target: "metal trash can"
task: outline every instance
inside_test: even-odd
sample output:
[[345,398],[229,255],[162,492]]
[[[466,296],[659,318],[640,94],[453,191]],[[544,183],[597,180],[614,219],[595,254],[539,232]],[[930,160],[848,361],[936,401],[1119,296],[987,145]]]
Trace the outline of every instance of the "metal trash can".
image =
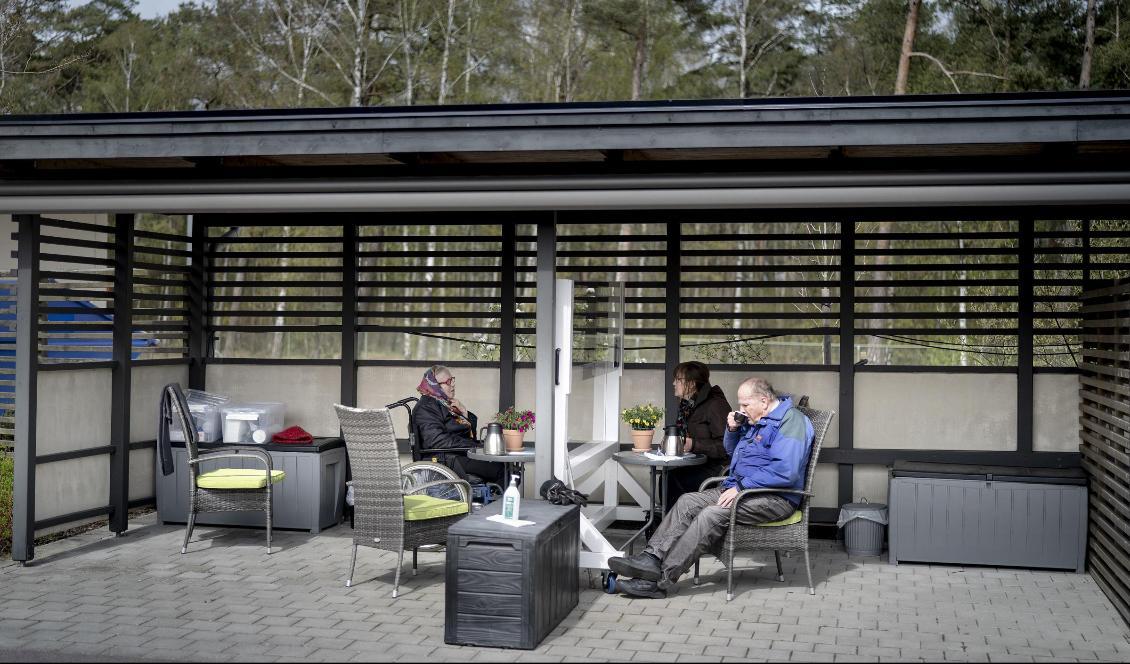
[[845,547],[849,556],[877,556],[882,554],[888,517],[887,504],[863,502],[842,505],[837,525],[843,529]]

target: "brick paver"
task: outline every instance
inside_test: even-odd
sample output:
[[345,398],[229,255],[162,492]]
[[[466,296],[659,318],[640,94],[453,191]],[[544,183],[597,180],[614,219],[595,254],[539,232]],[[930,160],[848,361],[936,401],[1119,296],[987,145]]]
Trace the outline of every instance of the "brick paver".
[[179,555],[182,527],[158,525],[151,515],[135,520],[125,538],[96,531],[40,547],[33,566],[0,563],[0,654],[6,659],[29,653],[83,661],[156,660],[207,661],[490,661],[535,662],[598,661],[1124,661],[1130,658],[1130,632],[1090,576],[1063,572],[919,565],[890,565],[882,558],[849,558],[834,542],[814,541],[812,557],[816,596],[807,595],[799,556],[785,558],[786,583],[775,582],[771,556],[739,557],[735,600],[726,603],[724,569],[712,558],[704,559],[700,587],[687,580],[664,601],[633,600],[590,589],[582,572],[580,604],[534,652],[464,647],[443,644],[444,554],[421,551],[419,576],[403,573],[400,598],[391,599],[394,555],[361,549],[353,588],[343,587],[349,560],[351,530],[336,527],[317,535],[285,531],[275,532],[275,554],[265,555],[261,530],[198,527],[187,555]]

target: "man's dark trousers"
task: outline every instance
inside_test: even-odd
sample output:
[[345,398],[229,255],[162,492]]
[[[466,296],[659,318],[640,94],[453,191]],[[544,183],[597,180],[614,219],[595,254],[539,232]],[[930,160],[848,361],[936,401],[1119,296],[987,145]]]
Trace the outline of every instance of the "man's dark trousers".
[[[661,560],[662,577],[659,583],[662,588],[674,583],[704,553],[723,538],[729,526],[730,508],[717,506],[717,502],[724,490],[720,488],[713,488],[702,492],[687,493],[680,497],[671,511],[667,514],[644,550]],[[797,509],[788,501],[778,494],[755,494],[744,499],[739,506],[736,518],[737,524],[748,525],[770,522],[786,518]]]

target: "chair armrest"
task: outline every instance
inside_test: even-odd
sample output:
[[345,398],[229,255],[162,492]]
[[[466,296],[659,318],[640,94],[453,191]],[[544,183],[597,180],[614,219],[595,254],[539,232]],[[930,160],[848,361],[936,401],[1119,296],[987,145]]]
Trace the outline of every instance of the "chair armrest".
[[194,459],[189,461],[189,465],[195,465],[207,461],[225,458],[254,458],[262,462],[266,467],[268,474],[273,468],[271,457],[267,452],[259,450],[242,448],[222,448],[198,456]]
[[802,491],[786,489],[764,488],[758,488],[756,489],[747,489],[739,491],[732,504],[730,510],[730,527],[733,528],[736,523],[737,509],[742,500],[753,495],[773,493],[786,493],[808,497],[812,497],[813,494]]
[[421,455],[424,455],[432,453],[441,453],[464,452],[480,449],[480,447],[455,447],[453,448],[432,448],[422,449],[417,452]]
[[464,480],[438,480],[411,487],[411,488],[403,491],[404,495],[412,495],[432,487],[446,485],[463,485],[466,502],[470,511],[471,507],[471,488],[469,483]]
[[713,477],[705,479],[701,484],[698,490],[700,491],[704,491],[709,488],[721,483],[727,477],[723,476]]

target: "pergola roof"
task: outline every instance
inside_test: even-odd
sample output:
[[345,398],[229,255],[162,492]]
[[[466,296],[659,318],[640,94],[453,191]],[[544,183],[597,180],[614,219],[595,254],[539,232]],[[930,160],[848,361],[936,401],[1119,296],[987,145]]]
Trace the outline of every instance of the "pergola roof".
[[[248,165],[331,163],[407,165],[414,161],[404,153],[432,155],[426,163],[575,162],[817,158],[967,155],[1032,155],[1049,143],[1075,144],[1082,153],[1126,152],[1130,138],[1130,91],[1105,92],[733,100],[315,109],[15,116],[0,117],[0,154],[5,162],[36,159],[40,168],[142,165],[101,163],[97,160],[164,160],[145,167],[195,167],[208,164],[206,158],[265,157]],[[57,164],[53,160],[96,160]]]

